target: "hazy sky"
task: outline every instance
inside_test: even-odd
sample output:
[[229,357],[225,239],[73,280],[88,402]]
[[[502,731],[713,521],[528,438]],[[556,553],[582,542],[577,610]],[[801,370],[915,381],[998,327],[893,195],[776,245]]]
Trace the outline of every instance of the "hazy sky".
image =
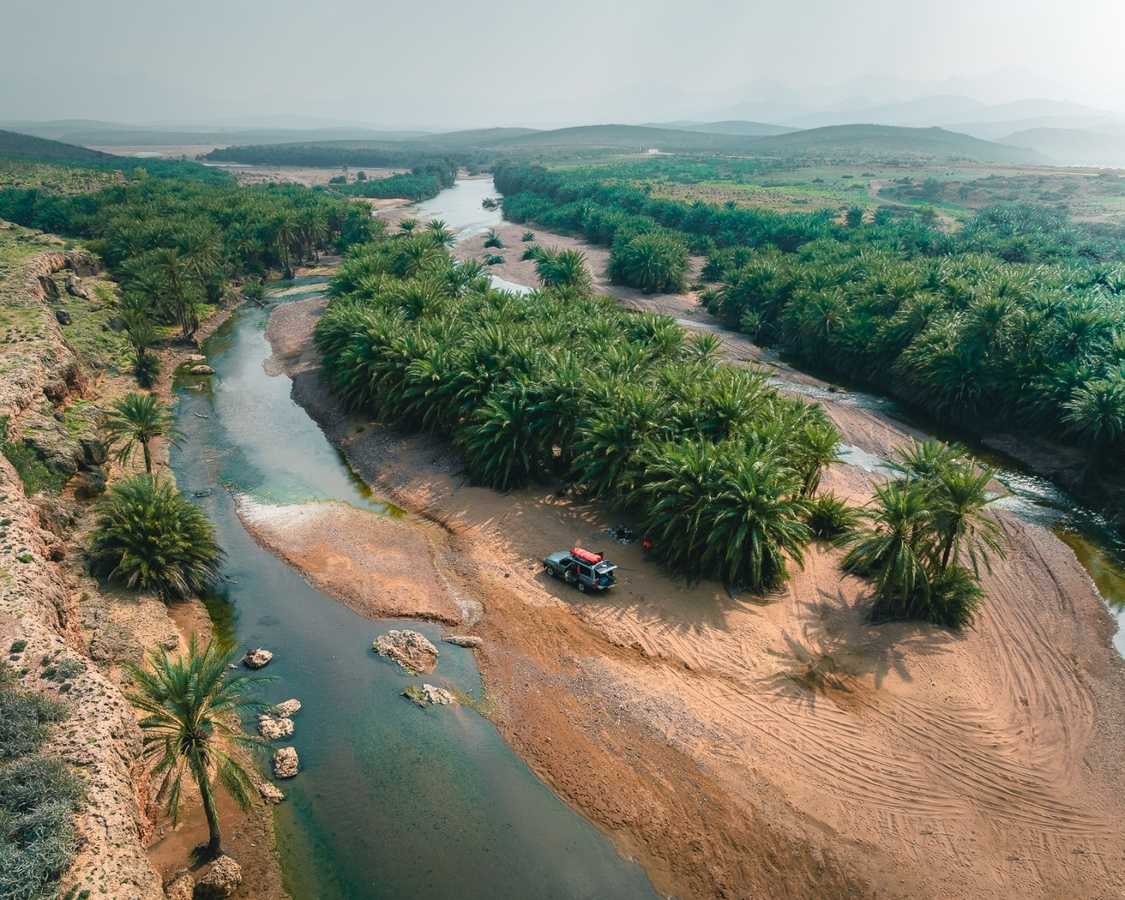
[[320,0],[50,0],[0,0],[0,118],[96,118],[131,121],[206,120],[289,114],[396,126],[439,126],[644,120],[711,115],[744,100],[777,97],[819,107],[863,95],[875,102],[934,93],[970,93],[992,102],[1037,95],[1117,109],[1125,108],[1125,0],[551,0]]

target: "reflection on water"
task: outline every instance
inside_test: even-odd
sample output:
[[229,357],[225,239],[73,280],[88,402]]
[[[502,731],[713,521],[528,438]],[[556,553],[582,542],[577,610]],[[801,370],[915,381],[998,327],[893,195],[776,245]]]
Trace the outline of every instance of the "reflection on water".
[[[372,637],[391,627],[410,626],[439,643],[441,628],[427,623],[364,619],[311,587],[295,570],[256,544],[238,521],[231,494],[248,493],[270,502],[338,499],[377,515],[395,511],[371,496],[308,416],[291,399],[289,378],[266,376],[262,362],[271,354],[263,331],[269,311],[245,306],[205,347],[216,373],[211,392],[196,392],[187,381],[180,388],[176,418],[186,437],[171,459],[180,487],[206,510],[228,555],[222,591],[207,600],[219,633],[231,634],[242,647],[263,646],[275,651],[263,700],[273,703],[295,695],[303,704],[291,742],[300,755],[302,774],[281,785],[288,799],[276,809],[275,824],[287,887],[294,898],[322,898],[647,898],[655,896],[642,869],[616,854],[608,839],[551,793],[501,739],[491,723],[467,707],[419,709],[400,696],[406,686],[420,683],[371,653]],[[439,666],[425,680],[480,700],[483,689],[472,652],[440,642]]]
[[456,240],[461,241],[484,233],[490,229],[498,227],[504,221],[500,210],[486,210],[481,205],[484,199],[496,195],[492,178],[458,179],[453,187],[443,191],[436,197],[416,205],[415,217],[423,222],[432,219],[442,219],[454,234]]

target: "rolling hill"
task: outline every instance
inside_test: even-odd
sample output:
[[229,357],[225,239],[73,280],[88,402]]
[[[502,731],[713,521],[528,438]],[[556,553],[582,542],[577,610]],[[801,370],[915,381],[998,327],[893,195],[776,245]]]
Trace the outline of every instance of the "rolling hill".
[[982,162],[1020,163],[1024,164],[1048,162],[1034,150],[987,141],[939,128],[915,128],[862,124],[850,124],[810,129],[757,139],[751,144],[755,153],[782,156],[852,157],[911,156],[935,158],[969,159]]
[[1033,150],[1063,165],[1125,167],[1125,134],[1115,134],[1082,129],[1046,128],[1033,128],[1012,133],[1002,139],[1004,143]]
[[572,127],[532,133],[497,141],[487,146],[500,152],[518,151],[613,150],[638,152],[653,148],[668,152],[679,151],[748,151],[753,139],[735,135],[711,134],[674,128],[666,128],[617,124],[604,124]]
[[726,120],[714,122],[702,122],[684,121],[661,123],[652,123],[649,127],[699,132],[699,133],[754,137],[770,136],[788,133],[797,130],[791,127],[762,122],[743,120]]
[[17,159],[32,159],[44,161],[108,161],[116,159],[113,155],[70,144],[10,131],[0,131],[0,158]]

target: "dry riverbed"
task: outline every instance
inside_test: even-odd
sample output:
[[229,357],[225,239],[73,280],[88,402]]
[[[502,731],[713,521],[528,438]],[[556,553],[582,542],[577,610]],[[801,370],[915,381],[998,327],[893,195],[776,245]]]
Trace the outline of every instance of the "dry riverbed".
[[[660,891],[696,897],[1111,897],[1125,887],[1125,793],[1119,755],[1125,733],[1125,669],[1108,644],[1113,623],[1073,554],[1050,533],[1001,513],[1010,553],[985,580],[989,600],[975,629],[959,635],[921,625],[865,625],[866,585],[838,573],[838,551],[815,546],[786,589],[770,597],[731,596],[717,584],[682,585],[603,532],[621,517],[546,488],[501,494],[468,485],[448,444],[346,415],[320,379],[310,333],[325,301],[306,299],[275,309],[267,332],[275,353],[272,366],[292,377],[294,394],[375,490],[412,514],[376,531],[369,515],[336,517],[332,553],[344,570],[363,571],[364,590],[375,598],[392,594],[396,571],[385,576],[362,559],[373,540],[391,554],[419,552],[418,529],[425,531],[426,556],[416,565],[441,605],[478,600],[484,612],[474,631],[485,639],[478,656],[499,729],[539,775],[645,865]],[[539,557],[575,543],[606,549],[621,566],[621,585],[607,597],[586,597],[540,575]],[[864,410],[826,403],[848,442],[881,453],[908,438],[901,428]],[[347,603],[349,588],[333,583],[314,543],[277,528],[265,542]],[[828,472],[825,486],[858,502],[870,495],[874,475],[842,463]],[[755,357],[753,349],[726,342],[731,358]]]

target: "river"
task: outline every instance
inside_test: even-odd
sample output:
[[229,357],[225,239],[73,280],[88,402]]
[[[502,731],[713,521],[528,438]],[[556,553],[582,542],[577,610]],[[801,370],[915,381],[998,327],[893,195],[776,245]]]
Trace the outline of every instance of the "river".
[[[176,419],[185,437],[171,459],[179,487],[204,507],[227,554],[222,594],[207,601],[218,631],[226,631],[243,648],[262,646],[275,652],[262,697],[269,703],[296,696],[303,703],[290,744],[299,752],[302,772],[281,785],[288,797],[275,811],[275,825],[285,883],[293,898],[351,898],[650,898],[656,896],[642,868],[618,855],[608,837],[557,798],[505,744],[491,723],[468,706],[417,708],[400,695],[406,686],[421,683],[371,652],[372,638],[389,628],[408,626],[439,642],[442,628],[427,623],[364,619],[310,586],[294,569],[257,545],[237,517],[233,498],[244,493],[266,502],[343,501],[380,516],[398,512],[372,498],[307,414],[291,400],[289,378],[268,376],[262,364],[271,354],[264,332],[269,310],[246,305],[205,343],[214,379],[180,379]],[[479,698],[483,689],[472,651],[442,643],[438,669],[425,679]],[[324,285],[314,279],[303,279],[272,303],[316,295]]]
[[[1054,482],[1029,470],[1017,460],[983,446],[969,436],[941,427],[909,410],[895,400],[843,386],[831,391],[785,377],[783,368],[771,380],[778,388],[814,399],[865,409],[941,438],[965,444],[982,461],[992,466],[1009,494],[995,502],[1029,521],[1048,527],[1071,548],[1090,575],[1119,625],[1113,641],[1119,653],[1125,656],[1125,534],[1098,511],[1086,506]],[[480,201],[497,195],[491,178],[459,179],[454,186],[430,200],[417,205],[416,217],[423,222],[436,217],[444,220],[460,241],[505,223],[500,210],[483,209]],[[844,446],[843,461],[871,470],[881,468],[887,460],[856,447]],[[492,281],[495,288],[525,292],[533,286],[516,284],[493,275]],[[721,332],[723,328],[691,320],[679,320],[685,327]]]

